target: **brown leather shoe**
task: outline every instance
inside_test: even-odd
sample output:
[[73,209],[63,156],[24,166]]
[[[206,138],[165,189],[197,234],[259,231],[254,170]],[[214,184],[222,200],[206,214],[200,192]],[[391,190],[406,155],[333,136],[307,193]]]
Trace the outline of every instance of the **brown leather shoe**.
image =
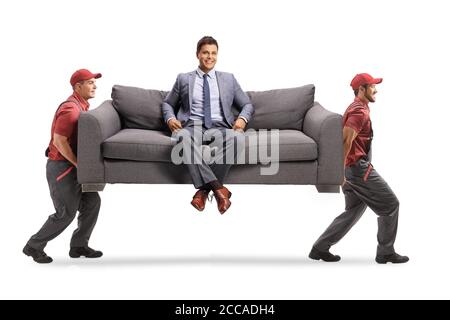
[[196,192],[191,203],[197,210],[202,211],[204,210],[206,201],[208,197],[208,195],[210,191],[208,190],[203,190],[201,189]]
[[230,199],[232,194],[225,186],[221,188],[214,191],[214,195],[216,199],[219,212],[223,214],[228,210],[231,205],[231,201],[228,199]]

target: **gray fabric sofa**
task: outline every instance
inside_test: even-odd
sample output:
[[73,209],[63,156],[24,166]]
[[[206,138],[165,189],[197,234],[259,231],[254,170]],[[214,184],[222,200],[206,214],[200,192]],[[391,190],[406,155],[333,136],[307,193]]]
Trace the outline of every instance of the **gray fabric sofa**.
[[[163,121],[161,107],[164,98],[168,92],[115,85],[112,90],[112,100],[104,101],[99,107],[80,115],[78,131],[78,180],[83,186],[83,191],[99,191],[108,183],[179,184],[191,184],[191,179],[186,168],[182,165],[176,165],[171,162],[171,151],[175,143]],[[314,101],[315,85],[307,85],[298,88],[284,89],[259,92],[247,92],[255,108],[255,112],[246,132],[246,139],[257,138],[258,147],[263,143],[270,145],[264,140],[259,141],[263,129],[279,129],[279,169],[276,175],[261,175],[261,168],[269,165],[261,163],[258,156],[256,163],[247,157],[248,163],[233,165],[225,184],[280,184],[315,185],[319,192],[339,192],[339,187],[343,179],[342,116],[329,111]],[[245,153],[249,154],[252,147],[246,143]]]

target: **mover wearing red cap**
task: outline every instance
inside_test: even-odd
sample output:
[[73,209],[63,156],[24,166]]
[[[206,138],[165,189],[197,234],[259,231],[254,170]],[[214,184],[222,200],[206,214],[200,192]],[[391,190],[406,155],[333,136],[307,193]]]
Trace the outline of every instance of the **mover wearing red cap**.
[[381,78],[374,78],[370,75],[366,73],[360,73],[362,74],[357,74],[352,80],[350,85],[354,91],[359,89],[359,87],[363,86],[379,84],[384,80]]
[[342,187],[345,198],[345,211],[335,219],[315,243],[309,255],[311,259],[329,262],[336,262],[340,260],[340,256],[330,253],[329,249],[343,238],[357,222],[368,207],[378,215],[378,243],[375,261],[380,264],[393,263],[406,263],[410,259],[406,256],[402,256],[395,252],[394,245],[397,232],[399,209],[399,201],[390,187],[372,165],[371,144],[373,137],[372,123],[370,117],[369,103],[375,103],[377,91],[376,85],[382,82],[383,78],[375,78],[366,73],[360,73],[353,78],[350,85],[354,92],[355,98],[346,111],[343,117],[343,146],[345,158],[345,180]]
[[86,69],[80,69],[76,71],[75,71],[71,77],[70,82],[71,86],[74,87],[76,83],[92,79],[97,79],[102,77],[101,73],[93,73]]
[[102,252],[94,250],[88,246],[89,239],[96,223],[100,207],[100,198],[97,192],[82,193],[81,186],[77,180],[77,132],[78,120],[81,113],[89,109],[88,100],[94,98],[97,88],[95,80],[103,76],[99,73],[93,73],[86,69],[81,69],[74,72],[69,80],[74,92],[64,102],[60,104],[55,113],[52,124],[50,142],[46,152],[47,157],[46,174],[51,195],[56,212],[50,216],[38,232],[30,238],[23,250],[24,255],[30,256],[38,263],[49,263],[53,261],[51,257],[47,256],[44,249],[48,242],[55,238],[65,230],[75,218],[77,211],[79,211],[78,220],[78,227],[73,233],[70,245],[69,257],[76,258],[83,256],[90,258],[97,258],[102,256]]

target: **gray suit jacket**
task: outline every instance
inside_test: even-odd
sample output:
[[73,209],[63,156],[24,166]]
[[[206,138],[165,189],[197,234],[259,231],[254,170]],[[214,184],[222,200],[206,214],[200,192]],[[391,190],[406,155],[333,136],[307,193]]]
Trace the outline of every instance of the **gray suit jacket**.
[[[192,99],[194,87],[196,70],[185,74],[179,74],[173,87],[165,99],[162,105],[162,110],[165,123],[169,119],[173,117],[177,118],[183,125],[189,120],[192,106]],[[250,121],[254,109],[247,94],[243,91],[235,78],[234,74],[216,71],[217,80],[219,89],[221,106],[225,120],[231,127],[236,120],[231,109],[234,104],[240,111],[239,115]]]

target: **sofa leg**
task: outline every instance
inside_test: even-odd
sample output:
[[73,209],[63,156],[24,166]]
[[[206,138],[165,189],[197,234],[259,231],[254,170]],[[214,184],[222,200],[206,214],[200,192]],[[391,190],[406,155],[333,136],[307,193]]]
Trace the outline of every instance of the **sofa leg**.
[[340,186],[338,185],[316,185],[316,189],[317,189],[319,193],[339,193],[340,191]]
[[98,184],[82,184],[82,192],[100,192],[104,190],[106,184],[96,183]]

